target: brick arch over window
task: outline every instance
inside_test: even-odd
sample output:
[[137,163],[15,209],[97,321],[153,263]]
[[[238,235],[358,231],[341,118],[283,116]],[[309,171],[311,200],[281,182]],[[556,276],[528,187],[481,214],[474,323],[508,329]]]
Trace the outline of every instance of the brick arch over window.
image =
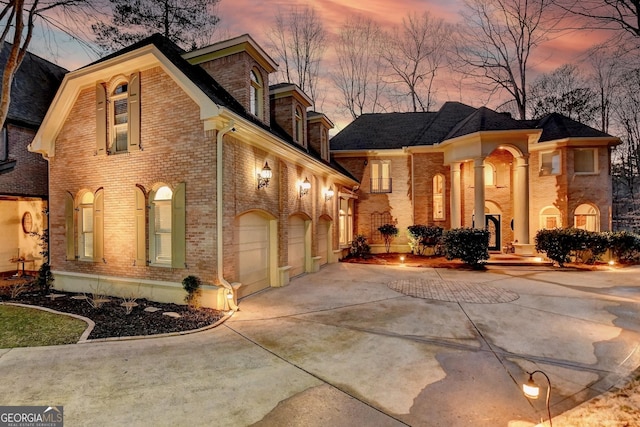
[[574,212],[574,227],[576,228],[583,229],[589,231],[600,231],[599,211],[596,206],[586,203],[587,204],[582,204],[577,207]]

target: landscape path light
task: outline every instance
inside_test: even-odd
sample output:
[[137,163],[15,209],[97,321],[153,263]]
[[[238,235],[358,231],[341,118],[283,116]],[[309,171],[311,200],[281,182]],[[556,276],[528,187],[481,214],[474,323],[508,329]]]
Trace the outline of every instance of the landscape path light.
[[546,378],[548,385],[546,399],[546,404],[550,427],[552,427],[552,421],[550,409],[550,399],[551,383],[549,378],[546,373],[540,370],[536,370],[532,372],[526,372],[530,375],[528,381],[522,385],[523,392],[527,398],[533,399],[537,399],[539,397],[540,389],[533,379],[533,375],[537,373],[541,373]]

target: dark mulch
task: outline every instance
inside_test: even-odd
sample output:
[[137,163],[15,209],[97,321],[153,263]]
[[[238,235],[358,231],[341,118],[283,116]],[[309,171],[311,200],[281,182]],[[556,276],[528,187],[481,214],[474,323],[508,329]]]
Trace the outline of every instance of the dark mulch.
[[[411,254],[388,253],[382,253],[378,254],[372,254],[362,258],[354,258],[348,257],[341,260],[342,262],[367,264],[388,265],[400,265],[402,264],[413,267],[449,268],[464,269],[471,268],[459,260],[448,260],[444,257],[440,256],[423,256]],[[402,256],[404,257],[404,262],[399,258]]]
[[[80,315],[95,321],[95,326],[88,339],[96,339],[114,337],[137,336],[189,331],[212,325],[224,316],[223,312],[208,308],[190,309],[184,305],[160,303],[139,299],[135,301],[138,305],[128,315],[125,308],[120,305],[124,300],[114,297],[109,297],[110,301],[105,303],[99,308],[93,308],[87,300],[78,300],[70,297],[80,294],[57,291],[51,293],[66,295],[54,299],[44,296],[39,292],[25,292],[14,299],[10,299],[9,286],[0,286],[0,300],[33,305],[50,308],[57,311]],[[162,314],[165,312],[174,312],[180,314],[181,318],[173,318]],[[146,307],[153,307],[161,309],[155,312],[145,312]]]

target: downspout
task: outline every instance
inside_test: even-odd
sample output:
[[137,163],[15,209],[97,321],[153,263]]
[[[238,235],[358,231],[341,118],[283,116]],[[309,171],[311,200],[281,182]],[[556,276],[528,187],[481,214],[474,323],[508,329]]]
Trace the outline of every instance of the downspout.
[[235,312],[239,309],[236,303],[237,300],[236,289],[224,278],[223,271],[224,258],[223,247],[223,165],[224,161],[223,156],[223,136],[230,131],[235,132],[234,124],[234,120],[230,120],[228,124],[217,133],[216,158],[216,230],[217,234],[216,238],[217,244],[217,278],[220,284],[224,287],[225,309],[228,305],[231,310]]

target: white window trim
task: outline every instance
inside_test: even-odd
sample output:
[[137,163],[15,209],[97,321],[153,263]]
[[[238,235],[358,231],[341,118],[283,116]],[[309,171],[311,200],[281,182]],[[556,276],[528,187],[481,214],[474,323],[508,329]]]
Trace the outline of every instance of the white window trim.
[[[598,149],[596,148],[580,148],[578,149],[574,149],[574,173],[577,175],[595,175],[599,174],[598,153]],[[583,172],[579,172],[575,170],[575,152],[577,152],[578,151],[590,151],[593,153],[594,163],[594,169],[593,171]]]
[[[371,160],[370,163],[370,193],[375,194],[392,193],[392,181],[391,160]],[[378,186],[374,186],[374,180],[376,179],[380,180]],[[387,165],[387,174],[384,173],[385,169],[382,165]],[[377,177],[374,177],[374,170],[378,171],[377,172]]]
[[[250,103],[250,113],[259,118],[262,118],[263,114],[263,90],[264,86],[263,81],[261,74],[257,69],[253,68],[250,72],[250,82],[251,86]],[[251,102],[252,95],[256,94],[255,95],[254,102]],[[256,81],[251,77],[255,75]]]
[[[92,220],[91,227],[92,231],[90,232],[92,239],[92,252],[94,247],[93,240],[95,237],[95,233],[93,221],[93,217],[95,214],[94,209],[95,199],[95,195],[89,192],[85,192],[80,198],[77,211],[78,213],[77,219],[78,235],[78,255],[77,259],[81,261],[93,261],[95,253],[88,257],[85,250],[86,244],[86,234],[90,234],[84,232],[84,209],[91,209],[92,213]],[[92,203],[83,203],[82,200],[86,194],[91,194],[92,198]]]
[[[446,207],[445,203],[446,197],[446,177],[442,174],[435,174],[432,180],[432,184],[433,198],[432,202],[433,218],[434,221],[441,221],[446,220]],[[436,193],[436,188],[435,186],[437,177],[440,177],[442,181],[442,189],[441,193]],[[439,201],[442,206],[442,215],[437,217],[436,210],[436,199],[439,198]]]
[[[111,143],[109,147],[109,152],[112,154],[119,154],[129,152],[129,104],[128,100],[129,94],[129,82],[121,80],[115,86],[110,96],[111,112],[111,124],[112,134],[110,139]],[[126,118],[126,122],[121,124],[116,124],[116,118],[115,103],[124,99],[127,109],[125,114]],[[122,129],[126,129],[127,136],[126,149],[118,151],[117,148],[117,132]],[[117,88],[122,85],[127,85],[127,91],[119,94],[114,93]]]
[[[173,214],[172,209],[172,204],[174,192],[172,188],[166,185],[162,185],[152,192],[149,203],[150,210],[153,210],[152,216],[153,224],[150,219],[151,232],[149,236],[149,247],[150,256],[149,265],[157,267],[172,267],[172,260],[171,255],[167,260],[158,260],[156,237],[159,233],[157,230],[155,222],[157,220],[155,211],[157,203],[168,204],[170,215]],[[171,199],[155,200],[159,189],[166,187],[171,191]],[[171,235],[174,232],[172,228],[167,234]],[[172,254],[172,248],[170,247],[169,251],[170,255]],[[171,224],[173,218],[170,216],[169,221]]]
[[[557,176],[562,174],[562,153],[558,150],[553,150],[549,151],[544,151],[539,153],[539,176]],[[554,174],[552,170],[550,173],[543,173],[543,155],[548,154],[552,154],[557,152],[558,156],[558,161],[559,163],[558,168],[558,172]]]
[[[551,217],[556,217],[557,219],[556,224],[557,222],[557,227],[562,227],[562,216],[560,211],[554,206],[544,206],[540,211],[539,219],[540,223],[540,229],[547,229],[546,224],[546,218]],[[548,209],[556,209],[557,213],[549,214],[545,214],[544,212]]]

